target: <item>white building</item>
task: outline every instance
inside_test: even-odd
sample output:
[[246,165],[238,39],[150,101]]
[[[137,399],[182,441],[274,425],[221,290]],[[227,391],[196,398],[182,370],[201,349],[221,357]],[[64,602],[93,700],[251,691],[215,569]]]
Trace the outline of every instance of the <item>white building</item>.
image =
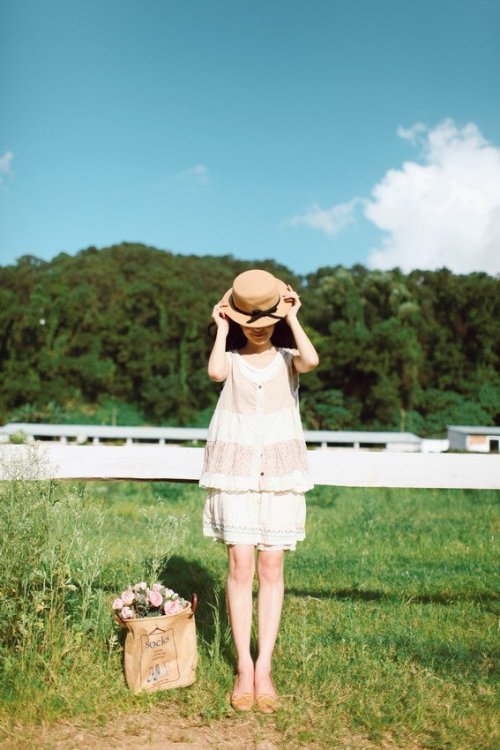
[[448,434],[449,446],[451,450],[467,451],[489,453],[499,453],[500,435],[500,427],[460,426],[448,426]]

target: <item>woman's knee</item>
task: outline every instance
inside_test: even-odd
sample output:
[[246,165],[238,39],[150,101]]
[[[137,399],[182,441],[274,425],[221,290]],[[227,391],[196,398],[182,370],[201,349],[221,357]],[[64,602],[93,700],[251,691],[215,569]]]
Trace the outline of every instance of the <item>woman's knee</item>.
[[284,551],[275,551],[271,552],[265,551],[260,551],[258,557],[258,561],[257,565],[259,582],[275,583],[283,580],[284,560]]
[[228,548],[228,557],[229,577],[237,583],[242,584],[252,583],[255,570],[254,549],[240,548],[236,545]]

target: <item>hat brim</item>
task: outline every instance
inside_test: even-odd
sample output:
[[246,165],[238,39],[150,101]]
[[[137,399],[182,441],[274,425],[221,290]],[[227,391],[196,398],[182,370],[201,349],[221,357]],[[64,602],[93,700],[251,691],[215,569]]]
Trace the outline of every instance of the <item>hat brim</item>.
[[280,295],[280,300],[277,308],[273,315],[278,317],[263,316],[254,322],[248,322],[251,317],[251,313],[241,313],[233,309],[230,302],[232,291],[232,287],[225,292],[220,305],[224,305],[223,311],[225,315],[238,324],[246,327],[259,328],[276,324],[281,319],[285,318],[293,303],[285,301],[284,296],[288,295],[290,291],[285,283],[277,279],[278,290]]

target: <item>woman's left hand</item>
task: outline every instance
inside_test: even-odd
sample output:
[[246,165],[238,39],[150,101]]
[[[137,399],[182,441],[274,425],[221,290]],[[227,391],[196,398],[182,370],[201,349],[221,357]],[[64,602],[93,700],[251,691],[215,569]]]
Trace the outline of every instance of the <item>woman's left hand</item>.
[[290,285],[287,285],[287,291],[283,293],[284,300],[288,302],[292,302],[292,305],[289,309],[285,317],[287,321],[297,317],[297,313],[301,306],[300,296],[294,291]]

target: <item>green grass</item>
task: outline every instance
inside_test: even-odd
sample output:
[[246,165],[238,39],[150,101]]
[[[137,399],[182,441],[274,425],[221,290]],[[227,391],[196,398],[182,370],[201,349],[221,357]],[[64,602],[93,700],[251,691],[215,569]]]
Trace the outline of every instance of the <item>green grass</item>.
[[[495,718],[495,650],[498,634],[498,580],[495,541],[498,493],[482,491],[355,489],[318,487],[308,495],[307,540],[286,557],[284,614],[275,654],[275,681],[285,707],[272,721],[290,747],[371,747],[492,749],[498,747]],[[93,500],[102,507],[107,554],[94,585],[95,627],[72,623],[70,601],[62,643],[23,656],[22,642],[16,651],[3,652],[2,724],[7,730],[22,718],[27,726],[68,717],[88,716],[91,722],[104,723],[113,715],[169,705],[173,716],[190,717],[197,723],[209,723],[229,715],[227,696],[233,684],[234,655],[224,604],[226,548],[201,536],[202,491],[190,484],[115,483],[86,483],[84,495],[87,505]],[[165,547],[172,555],[161,578],[187,598],[195,590],[200,598],[197,619],[201,663],[196,684],[190,688],[134,697],[125,686],[121,663],[121,639],[105,609],[122,585],[142,579],[151,551],[151,532],[163,527],[168,535],[177,534],[182,542],[175,546],[165,537]]]

